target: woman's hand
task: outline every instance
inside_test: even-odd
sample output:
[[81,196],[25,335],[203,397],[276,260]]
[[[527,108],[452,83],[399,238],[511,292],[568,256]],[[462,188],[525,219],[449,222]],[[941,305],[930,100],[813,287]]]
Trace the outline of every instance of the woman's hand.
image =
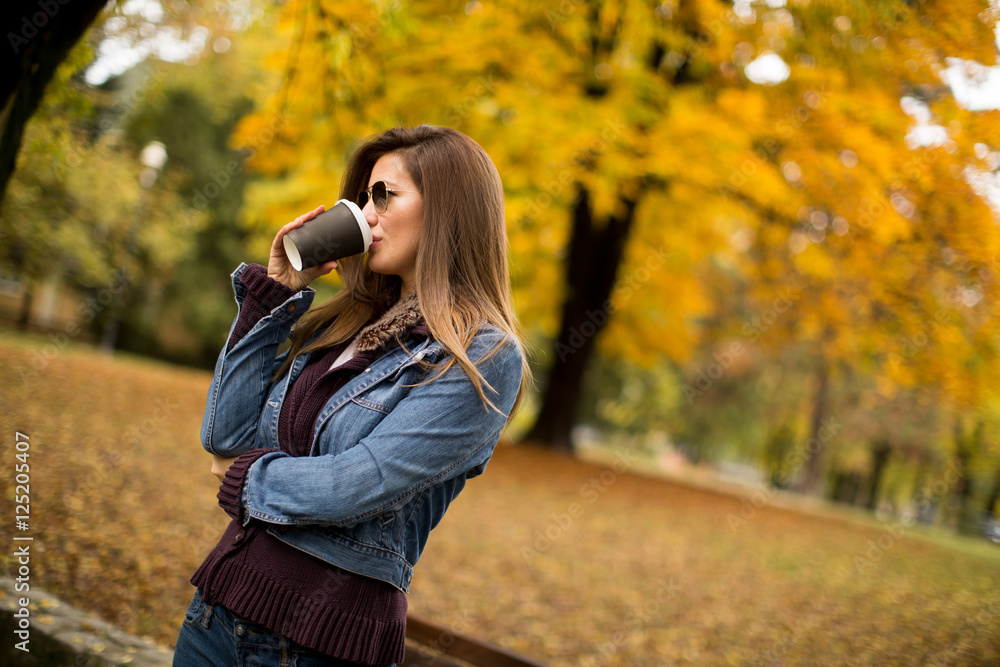
[[298,227],[317,216],[325,210],[325,206],[321,205],[314,210],[299,217],[284,226],[278,231],[271,248],[267,270],[267,275],[273,279],[292,289],[297,291],[306,287],[317,277],[328,274],[338,266],[335,260],[313,268],[300,271],[294,269],[288,259],[284,249],[282,238],[289,231]]
[[212,461],[211,472],[222,482],[228,469],[238,457],[222,457],[212,454]]

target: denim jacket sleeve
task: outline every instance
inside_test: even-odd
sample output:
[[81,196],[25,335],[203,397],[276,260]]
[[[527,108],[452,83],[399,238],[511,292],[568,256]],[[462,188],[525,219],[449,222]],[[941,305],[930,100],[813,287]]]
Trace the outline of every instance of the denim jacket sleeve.
[[[267,314],[230,350],[223,349],[217,361],[213,378],[209,390],[201,430],[201,438],[204,448],[211,453],[227,457],[236,456],[253,448],[259,419],[271,385],[271,377],[283,361],[285,355],[277,355],[278,347],[288,338],[292,325],[309,309],[315,294],[314,290],[307,288],[294,294]],[[242,263],[231,276],[237,305],[242,309],[248,290],[239,277],[248,265]],[[237,315],[233,325],[240,319]]]
[[[520,385],[522,369],[522,352],[516,344],[509,340],[477,366],[493,390],[483,389],[501,412],[485,406],[464,371],[456,365],[440,378],[414,386],[358,444],[339,453],[308,457],[292,457],[282,452],[267,452],[251,466],[246,475],[243,490],[245,521],[255,518],[272,523],[349,526],[398,508],[432,485],[462,475],[478,474],[491,456],[514,403]],[[500,332],[480,333],[469,350],[471,359],[476,360],[502,340]]]

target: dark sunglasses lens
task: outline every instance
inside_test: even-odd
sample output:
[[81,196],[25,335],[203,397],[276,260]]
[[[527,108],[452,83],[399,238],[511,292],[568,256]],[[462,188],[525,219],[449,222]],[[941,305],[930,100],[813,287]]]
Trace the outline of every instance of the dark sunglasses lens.
[[359,208],[363,209],[366,205],[368,201],[368,192],[362,189],[357,195],[356,199],[356,203]]
[[378,212],[383,213],[386,211],[388,200],[388,195],[386,185],[384,182],[380,181],[372,185],[372,199],[376,209]]

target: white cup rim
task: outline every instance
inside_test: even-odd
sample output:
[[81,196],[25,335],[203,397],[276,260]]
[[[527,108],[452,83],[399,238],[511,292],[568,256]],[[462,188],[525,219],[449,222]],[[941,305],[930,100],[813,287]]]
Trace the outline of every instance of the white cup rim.
[[297,247],[291,237],[286,233],[282,238],[283,246],[287,257],[293,268],[297,271],[301,271],[303,266],[302,259]]
[[360,207],[354,202],[347,199],[339,199],[333,206],[342,203],[346,204],[353,214],[358,224],[363,236],[364,242],[364,250],[361,252],[367,252],[373,242],[371,228],[366,219]]

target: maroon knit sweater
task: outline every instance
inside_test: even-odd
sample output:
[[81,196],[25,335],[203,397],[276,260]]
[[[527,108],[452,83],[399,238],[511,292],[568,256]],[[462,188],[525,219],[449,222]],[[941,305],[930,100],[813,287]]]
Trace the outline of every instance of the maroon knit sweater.
[[[243,528],[244,512],[240,504],[245,476],[252,463],[271,449],[254,449],[241,455],[228,470],[218,493],[220,505],[233,519],[220,540],[190,581],[204,592],[206,604],[221,604],[239,616],[262,625],[302,645],[339,659],[366,664],[396,663],[403,660],[407,604],[405,594],[388,583],[344,570],[296,549],[265,532],[268,525],[253,519]],[[279,418],[279,442],[282,450],[294,456],[308,456],[311,452],[315,420],[328,398],[387,351],[388,347],[360,353],[332,371],[330,367],[348,343],[315,353],[288,390]],[[250,264],[240,276],[248,291],[226,350],[230,350],[263,317],[295,292],[267,276],[265,267]],[[426,325],[420,324],[411,332],[429,336]]]

